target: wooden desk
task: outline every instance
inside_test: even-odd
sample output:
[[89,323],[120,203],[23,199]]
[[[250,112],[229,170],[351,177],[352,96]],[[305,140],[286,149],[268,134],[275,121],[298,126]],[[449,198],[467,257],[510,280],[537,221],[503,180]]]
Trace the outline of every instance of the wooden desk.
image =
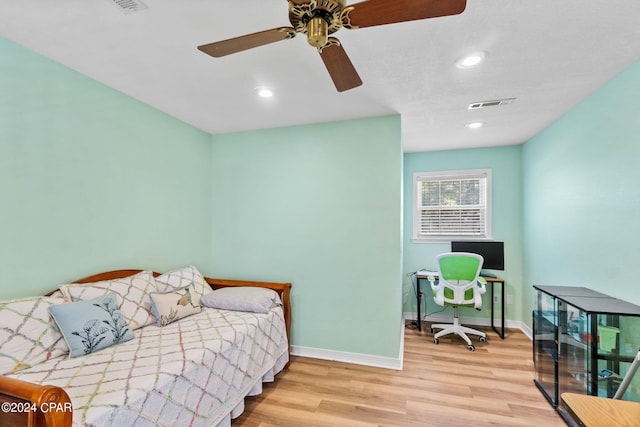
[[585,427],[611,427],[615,426],[624,427],[637,427],[640,423],[640,403],[572,393],[563,393],[561,398],[563,406],[579,425]]
[[[496,277],[483,277],[490,286],[491,294],[491,328],[504,340],[505,316],[504,306],[505,300],[504,279]],[[501,328],[499,332],[494,322],[494,284],[500,284],[501,294]],[[428,280],[428,275],[424,275],[419,272],[416,276],[417,306],[417,326],[419,331],[421,331],[421,315],[420,310],[422,295],[420,284],[420,280]],[[437,273],[435,276],[437,279]]]

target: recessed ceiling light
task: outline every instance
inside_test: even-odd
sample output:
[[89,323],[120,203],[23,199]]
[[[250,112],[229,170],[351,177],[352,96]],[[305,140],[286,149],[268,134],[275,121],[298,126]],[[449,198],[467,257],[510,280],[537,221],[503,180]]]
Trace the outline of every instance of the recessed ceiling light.
[[465,125],[468,128],[472,129],[476,129],[481,127],[484,126],[484,122],[478,121],[474,122],[471,122]]
[[260,97],[265,98],[270,98],[274,96],[274,94],[273,90],[267,87],[258,87],[257,89],[256,87],[256,92]]
[[458,68],[465,69],[472,68],[480,64],[485,59],[486,55],[484,52],[475,52],[461,58],[455,63]]

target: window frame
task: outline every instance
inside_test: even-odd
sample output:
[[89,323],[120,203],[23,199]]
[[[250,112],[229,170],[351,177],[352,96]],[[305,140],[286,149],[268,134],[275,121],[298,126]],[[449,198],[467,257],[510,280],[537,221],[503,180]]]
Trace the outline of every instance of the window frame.
[[[453,240],[492,240],[492,197],[491,193],[492,185],[492,169],[468,169],[466,170],[453,170],[422,172],[415,172],[413,175],[413,191],[412,200],[413,208],[412,212],[413,222],[412,243],[430,243],[449,242]],[[430,237],[420,236],[418,233],[420,229],[420,209],[418,206],[418,199],[419,183],[426,181],[436,181],[457,180],[460,179],[484,179],[486,183],[485,186],[485,194],[484,207],[485,211],[484,230],[484,235],[455,234],[447,235],[441,235]]]

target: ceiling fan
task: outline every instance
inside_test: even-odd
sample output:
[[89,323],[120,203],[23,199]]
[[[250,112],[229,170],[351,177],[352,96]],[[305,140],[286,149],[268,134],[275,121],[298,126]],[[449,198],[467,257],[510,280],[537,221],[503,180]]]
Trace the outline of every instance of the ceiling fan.
[[466,0],[366,0],[346,7],[346,0],[289,0],[289,20],[292,26],[275,28],[217,42],[198,46],[199,50],[213,57],[220,57],[279,41],[293,38],[298,33],[306,33],[308,43],[317,49],[338,91],[342,92],[359,86],[363,83],[338,38],[328,36],[341,28],[354,29],[460,14],[466,9]]

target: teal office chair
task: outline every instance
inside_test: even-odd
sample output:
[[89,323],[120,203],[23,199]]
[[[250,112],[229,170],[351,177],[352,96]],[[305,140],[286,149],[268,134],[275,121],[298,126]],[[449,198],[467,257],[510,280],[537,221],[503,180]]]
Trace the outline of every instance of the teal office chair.
[[460,336],[467,344],[469,350],[474,351],[475,347],[467,334],[479,335],[481,343],[487,341],[485,332],[459,325],[458,307],[473,307],[479,310],[482,306],[482,300],[481,295],[486,292],[486,280],[480,276],[483,261],[483,257],[477,254],[462,252],[442,253],[435,258],[438,264],[439,278],[436,284],[436,279],[433,275],[428,277],[433,293],[434,301],[441,306],[454,306],[453,324],[431,324],[431,333],[436,329],[443,329],[434,336],[434,342],[438,345],[440,337],[454,333]]

